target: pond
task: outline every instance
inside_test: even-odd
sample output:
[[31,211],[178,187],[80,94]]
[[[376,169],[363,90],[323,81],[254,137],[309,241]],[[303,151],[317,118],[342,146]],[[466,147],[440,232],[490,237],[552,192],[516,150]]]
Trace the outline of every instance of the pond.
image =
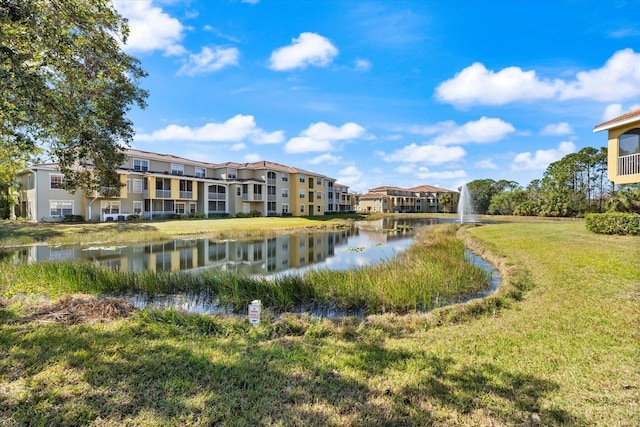
[[338,231],[314,232],[302,232],[260,239],[217,240],[209,239],[178,239],[164,242],[117,245],[35,245],[18,248],[0,249],[0,261],[16,263],[35,263],[57,261],[76,261],[89,262],[123,271],[139,272],[145,270],[157,272],[194,271],[205,269],[220,269],[243,274],[256,275],[291,274],[311,268],[326,268],[334,270],[343,270],[375,263],[391,258],[411,245],[415,232],[415,228],[402,228],[388,221],[374,224],[357,223],[349,228]]

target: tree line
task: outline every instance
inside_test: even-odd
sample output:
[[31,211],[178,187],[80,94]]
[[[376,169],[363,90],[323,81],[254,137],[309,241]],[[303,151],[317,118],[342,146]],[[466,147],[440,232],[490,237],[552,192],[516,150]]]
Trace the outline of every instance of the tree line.
[[479,179],[467,183],[467,188],[470,193],[473,212],[478,214],[559,217],[581,217],[589,213],[617,212],[640,213],[640,184],[618,186],[608,180],[607,147],[600,148],[586,147],[577,152],[569,154],[558,161],[551,163],[544,172],[542,179],[535,179],[524,188],[517,182],[505,180]]

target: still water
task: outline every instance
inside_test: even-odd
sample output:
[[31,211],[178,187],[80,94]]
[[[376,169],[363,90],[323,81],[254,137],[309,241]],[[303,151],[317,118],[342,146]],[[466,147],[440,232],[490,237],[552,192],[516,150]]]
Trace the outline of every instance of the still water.
[[246,274],[270,275],[296,273],[311,268],[325,268],[333,270],[343,270],[388,260],[412,244],[416,226],[433,223],[435,220],[401,220],[385,219],[378,221],[357,222],[349,228],[338,231],[296,233],[267,238],[245,240],[180,239],[155,243],[95,245],[62,245],[56,246],[38,245],[0,250],[0,262],[25,263],[35,263],[57,261],[77,261],[94,263],[123,271],[139,272],[145,270],[158,272],[195,271],[206,269],[219,269]]

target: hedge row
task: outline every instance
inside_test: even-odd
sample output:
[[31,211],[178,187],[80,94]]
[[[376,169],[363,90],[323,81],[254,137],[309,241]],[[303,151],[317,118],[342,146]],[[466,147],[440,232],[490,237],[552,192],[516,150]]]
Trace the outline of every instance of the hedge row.
[[640,235],[640,214],[618,213],[608,213],[596,214],[594,213],[585,215],[585,223],[586,229],[592,232],[602,234],[635,235]]

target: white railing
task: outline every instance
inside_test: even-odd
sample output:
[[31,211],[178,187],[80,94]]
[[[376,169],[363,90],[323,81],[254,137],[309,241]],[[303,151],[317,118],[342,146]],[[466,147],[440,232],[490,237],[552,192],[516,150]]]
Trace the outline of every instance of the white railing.
[[171,198],[171,190],[156,190],[156,198]]
[[224,193],[219,193],[209,192],[208,195],[209,200],[225,200],[226,198],[226,194]]
[[622,156],[618,157],[618,175],[629,175],[640,174],[640,153],[630,155]]
[[193,195],[193,192],[191,191],[180,191],[179,197],[182,199],[192,199]]

